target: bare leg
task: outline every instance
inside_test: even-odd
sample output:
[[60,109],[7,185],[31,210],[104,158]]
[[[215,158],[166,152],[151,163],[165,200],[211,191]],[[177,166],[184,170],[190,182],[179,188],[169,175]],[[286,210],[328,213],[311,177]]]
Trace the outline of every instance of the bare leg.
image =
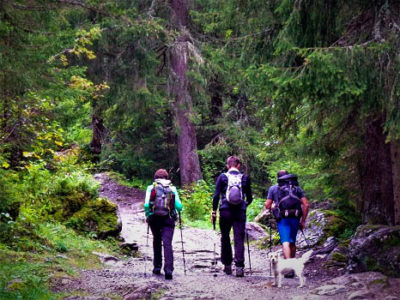
[[291,258],[291,246],[289,242],[284,242],[282,245],[283,254],[285,259],[290,258]]
[[296,256],[296,244],[294,243],[290,243],[290,258],[295,258]]

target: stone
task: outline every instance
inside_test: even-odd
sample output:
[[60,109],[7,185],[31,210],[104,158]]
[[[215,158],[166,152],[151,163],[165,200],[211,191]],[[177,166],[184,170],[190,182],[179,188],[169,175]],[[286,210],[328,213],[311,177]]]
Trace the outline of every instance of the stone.
[[251,240],[259,240],[267,236],[266,232],[265,231],[261,226],[254,222],[247,222],[246,225],[246,232]]
[[163,288],[162,284],[155,282],[146,282],[148,283],[144,286],[137,288],[135,291],[124,296],[123,300],[149,299],[153,299],[155,294],[159,289]]
[[264,209],[254,218],[254,222],[256,222],[269,227],[270,226],[275,230],[277,229],[276,220],[274,216],[272,214],[270,210]]
[[71,295],[73,296],[69,296],[62,299],[67,300],[110,300],[112,299],[108,297],[98,296],[87,296]]
[[137,243],[133,242],[125,242],[121,244],[120,243],[120,247],[123,253],[127,255],[132,255],[139,250],[139,247]]
[[342,293],[346,291],[346,287],[344,285],[330,284],[332,285],[327,285],[321,286],[311,291],[311,293],[324,296],[332,296],[337,294]]
[[96,252],[92,252],[93,254],[98,256],[102,263],[111,264],[113,264],[120,261],[117,257],[104,253]]
[[297,247],[300,249],[313,247],[322,242],[322,241],[326,236],[324,230],[327,224],[326,216],[323,211],[317,209],[317,210],[311,210],[307,219],[307,223],[306,227],[303,232],[299,230],[297,237]]
[[21,279],[17,278],[17,279],[12,280],[7,283],[7,285],[6,290],[11,291],[15,291],[22,290],[24,289],[26,285],[25,284]]
[[348,300],[365,299],[373,299],[375,298],[375,294],[370,291],[366,290],[359,290],[354,292],[353,292],[349,294],[348,299]]
[[379,271],[386,275],[394,277],[400,277],[400,226],[370,225],[360,225],[357,229],[355,234],[349,245],[348,250],[349,263],[347,270],[352,273],[356,273],[370,271]]

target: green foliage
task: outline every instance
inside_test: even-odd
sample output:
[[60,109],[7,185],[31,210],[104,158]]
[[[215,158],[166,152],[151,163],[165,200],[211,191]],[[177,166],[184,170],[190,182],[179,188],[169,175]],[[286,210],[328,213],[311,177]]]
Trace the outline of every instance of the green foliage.
[[204,181],[200,181],[180,191],[180,198],[182,202],[184,211],[183,210],[183,214],[188,221],[195,221],[210,222],[210,216],[212,209],[212,203],[213,187],[209,185]]
[[262,211],[266,200],[265,198],[256,198],[258,197],[254,198],[252,203],[247,207],[247,212],[246,210],[247,216],[247,218],[248,222],[252,222],[257,215]]
[[[35,233],[42,238],[40,240],[31,235],[29,241],[35,245],[35,252],[17,252],[12,250],[0,243],[0,272],[2,275],[0,278],[0,299],[57,299],[61,296],[50,291],[48,285],[53,281],[56,285],[58,277],[72,276],[77,275],[82,268],[97,268],[101,267],[100,260],[91,252],[110,252],[115,255],[114,251],[118,250],[118,245],[112,241],[100,241],[87,238],[64,226],[53,223],[43,223],[35,227]],[[36,252],[40,248],[40,253]],[[61,257],[58,253],[63,253]]]

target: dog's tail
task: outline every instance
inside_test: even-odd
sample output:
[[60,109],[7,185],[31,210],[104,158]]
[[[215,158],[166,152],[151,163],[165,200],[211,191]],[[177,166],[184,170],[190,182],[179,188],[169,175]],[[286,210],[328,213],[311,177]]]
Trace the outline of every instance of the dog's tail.
[[313,252],[313,250],[309,250],[309,251],[303,254],[301,258],[301,260],[304,262],[302,263],[306,263],[309,259]]

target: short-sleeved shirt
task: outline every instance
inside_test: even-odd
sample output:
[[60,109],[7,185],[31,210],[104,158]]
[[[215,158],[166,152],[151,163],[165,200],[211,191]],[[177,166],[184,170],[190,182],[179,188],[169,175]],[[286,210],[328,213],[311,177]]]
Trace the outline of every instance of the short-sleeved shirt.
[[[278,184],[274,185],[269,188],[267,199],[270,199],[277,204],[279,203],[279,196],[281,191],[280,190]],[[296,189],[296,193],[295,191],[296,196],[300,199],[304,197],[305,197],[304,191],[299,187],[297,185]]]

